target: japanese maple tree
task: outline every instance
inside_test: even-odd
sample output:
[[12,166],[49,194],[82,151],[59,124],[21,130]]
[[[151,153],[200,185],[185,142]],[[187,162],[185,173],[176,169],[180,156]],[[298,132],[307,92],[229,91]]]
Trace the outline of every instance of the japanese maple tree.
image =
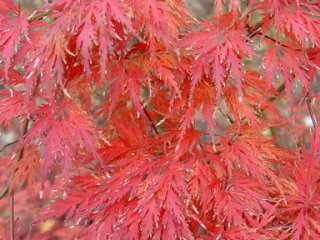
[[320,2],[316,0],[248,0],[212,1],[213,9],[206,18],[195,19],[183,0],[52,0],[33,10],[27,10],[20,1],[0,0],[0,122],[2,135],[14,134],[12,141],[7,142],[1,137],[1,146],[0,232],[4,239],[162,239],[166,240],[183,239],[250,240],[271,239],[320,240],[320,126],[318,122],[320,98]]

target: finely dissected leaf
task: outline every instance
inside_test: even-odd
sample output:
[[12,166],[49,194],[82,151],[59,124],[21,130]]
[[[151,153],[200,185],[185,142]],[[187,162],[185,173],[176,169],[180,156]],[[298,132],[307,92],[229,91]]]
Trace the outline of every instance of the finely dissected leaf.
[[[253,56],[256,54],[249,45],[248,40],[241,30],[243,26],[239,25],[240,26],[235,25],[232,30],[225,32],[223,27],[219,27],[209,22],[203,22],[200,30],[195,32],[184,40],[183,45],[188,46],[196,57],[196,58],[192,71],[193,76],[192,91],[195,89],[201,79],[203,73],[214,81],[217,91],[217,95],[220,96],[222,87],[225,85],[228,74],[235,80],[240,96],[242,94],[243,68],[241,59],[245,56]],[[231,27],[227,25],[224,27]]]
[[309,89],[310,83],[310,78],[307,72],[308,70],[308,65],[312,65],[310,62],[301,52],[286,48],[281,46],[278,46],[271,49],[267,50],[266,55],[263,62],[265,69],[265,73],[266,79],[268,86],[272,86],[271,85],[275,78],[280,80],[280,74],[283,79],[289,99],[292,103],[293,100],[291,92],[292,90],[292,85],[295,79],[299,80],[306,89]]
[[0,7],[1,11],[0,12],[1,15],[6,15],[11,12],[15,12],[17,10],[17,6],[12,2],[14,1],[8,0],[3,0],[2,2],[1,0]]
[[96,148],[94,137],[96,131],[89,116],[71,102],[67,101],[50,107],[48,105],[42,107],[37,110],[38,118],[34,125],[30,130],[24,141],[25,143],[29,143],[38,138],[46,153],[44,157],[44,173],[48,172],[49,168],[53,163],[53,161],[57,159],[61,161],[61,165],[65,175],[68,176],[72,163],[72,162],[77,160],[76,155],[79,149],[84,148],[96,158],[99,158]]
[[[263,23],[264,24],[263,29],[267,31],[272,23],[276,29],[277,37],[279,37],[281,32],[287,31],[293,33],[295,38],[303,45],[301,46],[307,47],[309,39],[315,44],[319,44],[319,31],[317,27],[316,27],[319,23],[318,13],[319,9],[319,5],[306,2],[301,3],[297,2],[289,2],[278,0],[270,0],[261,4],[268,4],[270,8],[270,13],[265,16]],[[271,21],[266,18],[272,17]],[[287,35],[291,38],[290,34]]]
[[28,39],[29,25],[26,16],[15,16],[11,22],[8,18],[2,18],[0,15],[0,53],[1,59],[4,63],[4,70],[6,79],[10,78],[9,77],[8,72],[10,68],[15,54],[21,42],[22,38]]
[[12,171],[14,171],[14,173],[11,184],[11,189],[13,189],[16,185],[20,186],[27,182],[28,186],[29,192],[34,193],[34,191],[33,187],[35,184],[35,180],[36,174],[39,170],[40,168],[39,155],[37,149],[35,145],[30,145],[26,147],[25,147],[23,152],[23,156],[20,160],[20,161],[15,163],[12,167]]
[[0,125],[4,127],[10,125],[13,120],[18,117],[26,114],[26,110],[24,104],[24,98],[21,92],[15,91],[12,90],[11,92],[7,91],[0,91],[0,97],[1,95],[0,102],[0,110],[1,114],[0,121]]

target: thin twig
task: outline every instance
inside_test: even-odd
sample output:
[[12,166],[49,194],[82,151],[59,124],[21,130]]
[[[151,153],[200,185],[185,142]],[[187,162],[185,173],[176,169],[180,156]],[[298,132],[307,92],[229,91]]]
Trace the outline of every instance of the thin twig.
[[[275,90],[280,93],[285,89],[285,84],[283,83]],[[272,102],[276,100],[277,96],[274,96],[267,98],[267,101]]]
[[311,103],[313,101],[310,98],[309,93],[306,100],[309,113],[310,116],[313,124],[313,128],[316,129],[317,127],[317,121],[316,117],[315,112]]
[[14,228],[14,191],[13,191],[11,192],[10,193],[9,201],[10,213],[10,240],[14,240],[15,237],[14,236],[15,229]]
[[263,37],[272,41],[283,47],[292,49],[293,50],[298,51],[302,51],[302,49],[298,48],[294,48],[290,46],[285,43],[281,42],[280,40],[276,39],[269,35],[265,34],[261,32],[262,23],[258,24],[255,28],[252,28],[247,22],[246,26],[248,30],[249,34],[247,41],[248,41],[252,40],[250,39],[257,35]]
[[232,125],[234,122],[236,121],[234,120],[233,120],[231,116],[230,116],[226,113],[219,107],[218,109],[224,117],[228,119]]
[[[14,231],[15,233],[14,226],[14,218],[15,220],[14,213],[14,188],[12,188],[9,195],[9,199],[10,217],[10,240],[14,240]],[[30,121],[30,119],[27,119],[24,126],[22,137],[24,137],[26,134],[29,127]],[[15,172],[13,169],[11,172],[9,181],[7,185],[8,189],[4,191],[7,192],[10,187],[11,183],[12,183]],[[22,159],[24,150],[24,148],[22,147],[19,152],[17,156],[16,162],[18,162]]]
[[3,189],[0,194],[0,201],[8,192],[9,188],[9,184],[7,183],[5,187]]
[[[5,149],[6,148],[18,142],[17,140],[15,141],[14,141],[3,146],[0,150],[0,152],[4,151]],[[0,198],[1,200],[1,196]]]
[[28,22],[30,22],[34,20],[38,20],[48,16],[53,12],[47,11],[43,11],[45,12],[36,13],[35,11],[35,13],[30,15],[27,19]]
[[143,108],[143,111],[147,118],[152,128],[159,138],[160,133],[159,135],[159,133],[156,127],[156,126],[151,118],[149,114],[145,108]]

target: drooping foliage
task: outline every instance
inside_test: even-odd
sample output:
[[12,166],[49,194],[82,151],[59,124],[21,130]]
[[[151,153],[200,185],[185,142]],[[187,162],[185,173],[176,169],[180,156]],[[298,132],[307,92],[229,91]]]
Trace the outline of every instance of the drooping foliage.
[[[52,0],[31,12],[10,0],[1,0],[0,5],[0,122],[3,132],[15,131],[15,140],[1,147],[1,182],[4,188],[0,194],[0,210],[10,207],[3,204],[7,196],[18,205],[39,207],[27,221],[33,227],[23,231],[23,219],[18,220],[23,206],[11,212],[11,225],[5,215],[0,222],[0,226],[16,225],[0,232],[5,237],[31,237],[35,239],[65,239],[78,237],[85,239],[234,239],[320,239],[320,126],[318,122],[320,49],[320,1],[249,0],[245,1],[213,1],[213,11],[207,19],[194,19],[183,0]],[[23,201],[14,199],[14,193],[23,195]]]

